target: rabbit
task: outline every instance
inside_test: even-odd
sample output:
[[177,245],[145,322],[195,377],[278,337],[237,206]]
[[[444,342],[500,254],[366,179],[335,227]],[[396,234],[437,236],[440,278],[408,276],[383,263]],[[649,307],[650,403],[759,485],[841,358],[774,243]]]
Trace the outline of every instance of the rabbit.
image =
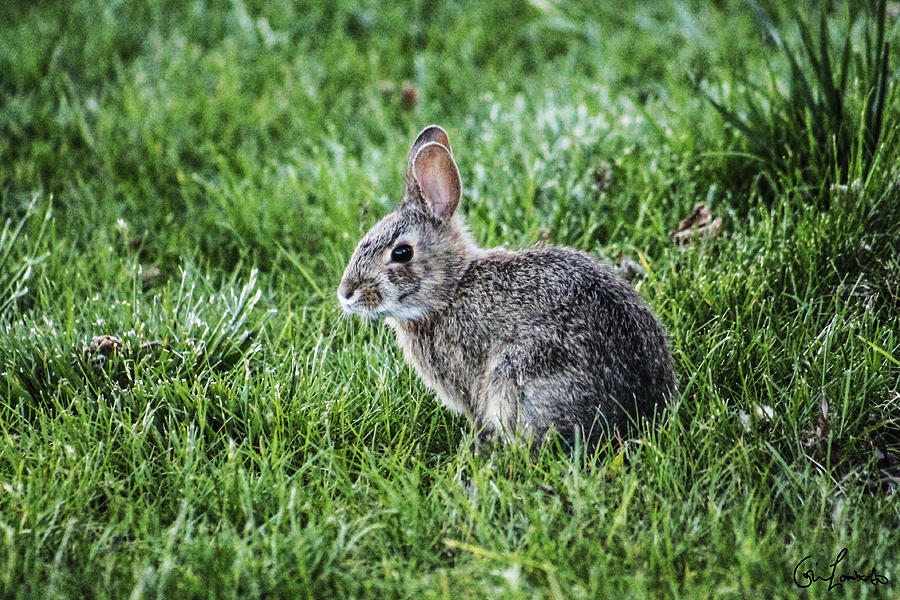
[[552,429],[568,441],[594,445],[606,436],[623,434],[628,425],[661,411],[677,389],[667,338],[658,320],[634,289],[611,269],[584,252],[572,248],[542,245],[520,250],[502,248],[482,249],[475,243],[457,209],[462,195],[461,180],[446,131],[433,124],[421,132],[409,151],[404,196],[398,207],[373,226],[358,244],[342,276],[336,295],[344,312],[367,318],[386,318],[407,361],[449,410],[465,415],[475,426],[479,448],[499,437],[505,443],[522,438],[540,443]]

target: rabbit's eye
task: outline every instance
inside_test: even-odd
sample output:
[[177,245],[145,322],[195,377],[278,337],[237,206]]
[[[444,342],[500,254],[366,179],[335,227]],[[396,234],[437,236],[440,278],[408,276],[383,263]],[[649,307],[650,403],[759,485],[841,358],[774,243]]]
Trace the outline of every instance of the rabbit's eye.
[[407,263],[413,258],[413,250],[411,246],[407,244],[400,244],[393,249],[391,253],[391,261],[397,263]]

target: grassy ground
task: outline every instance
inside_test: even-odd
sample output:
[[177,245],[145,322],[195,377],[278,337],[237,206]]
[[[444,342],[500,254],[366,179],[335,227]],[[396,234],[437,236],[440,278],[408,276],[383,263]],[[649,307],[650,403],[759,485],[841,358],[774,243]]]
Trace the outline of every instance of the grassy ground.
[[[14,598],[301,598],[305,597],[508,598],[698,597],[747,598],[897,597],[900,584],[900,510],[895,493],[900,437],[900,209],[897,89],[888,94],[885,131],[872,168],[816,184],[802,168],[772,176],[690,82],[699,74],[716,94],[736,92],[738,72],[767,82],[766,58],[774,53],[746,4],[663,1],[605,9],[534,2],[366,4],[265,2],[73,2],[6,3],[0,11],[0,215],[7,224],[0,248],[0,596]],[[623,450],[569,458],[547,445],[534,457],[517,447],[474,458],[466,424],[443,409],[404,363],[386,327],[341,317],[333,292],[357,238],[399,198],[407,147],[418,129],[434,121],[449,131],[465,185],[464,212],[481,244],[528,245],[540,239],[581,247],[614,264],[626,256],[644,266],[634,283],[667,325],[683,393],[663,426],[629,441]],[[891,583],[795,586],[791,571],[808,554],[821,577],[843,547],[849,550],[837,573],[878,569]],[[681,247],[667,237],[699,201],[724,220],[720,236]],[[775,10],[776,25],[797,42],[789,17]],[[119,338],[91,354],[91,340],[104,333]],[[867,98],[859,93],[846,99],[857,110]],[[773,86],[784,81],[776,59]]]

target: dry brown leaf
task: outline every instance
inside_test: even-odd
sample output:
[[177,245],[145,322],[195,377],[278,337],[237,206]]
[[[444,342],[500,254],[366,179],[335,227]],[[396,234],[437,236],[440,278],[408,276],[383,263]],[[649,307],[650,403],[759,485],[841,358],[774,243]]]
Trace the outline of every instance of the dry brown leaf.
[[93,338],[89,346],[88,352],[91,356],[99,352],[101,355],[108,356],[122,345],[122,340],[116,336],[108,335],[100,335]]
[[721,231],[723,222],[721,217],[712,218],[709,208],[704,203],[697,203],[693,208],[691,214],[680,222],[677,230],[669,234],[670,240],[677,244],[685,244],[694,239],[698,239],[704,237],[713,237]]
[[410,111],[416,107],[419,99],[419,90],[415,85],[409,82],[404,82],[401,87],[401,105],[405,110]]
[[416,85],[409,81],[405,81],[399,84],[389,80],[382,80],[375,85],[381,95],[384,102],[389,103],[399,102],[400,107],[406,111],[411,111],[418,105],[420,94],[420,90]]

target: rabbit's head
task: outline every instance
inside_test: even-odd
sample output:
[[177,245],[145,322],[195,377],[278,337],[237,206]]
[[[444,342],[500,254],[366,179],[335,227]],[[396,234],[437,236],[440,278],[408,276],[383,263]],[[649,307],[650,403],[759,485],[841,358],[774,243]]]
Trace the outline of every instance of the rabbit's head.
[[405,195],[399,206],[373,226],[358,244],[343,275],[337,294],[342,308],[347,312],[366,317],[390,317],[398,321],[416,320],[447,304],[471,256],[477,249],[471,241],[460,217],[454,215],[461,196],[461,181],[446,132],[438,126],[429,126],[419,135],[408,154]]

